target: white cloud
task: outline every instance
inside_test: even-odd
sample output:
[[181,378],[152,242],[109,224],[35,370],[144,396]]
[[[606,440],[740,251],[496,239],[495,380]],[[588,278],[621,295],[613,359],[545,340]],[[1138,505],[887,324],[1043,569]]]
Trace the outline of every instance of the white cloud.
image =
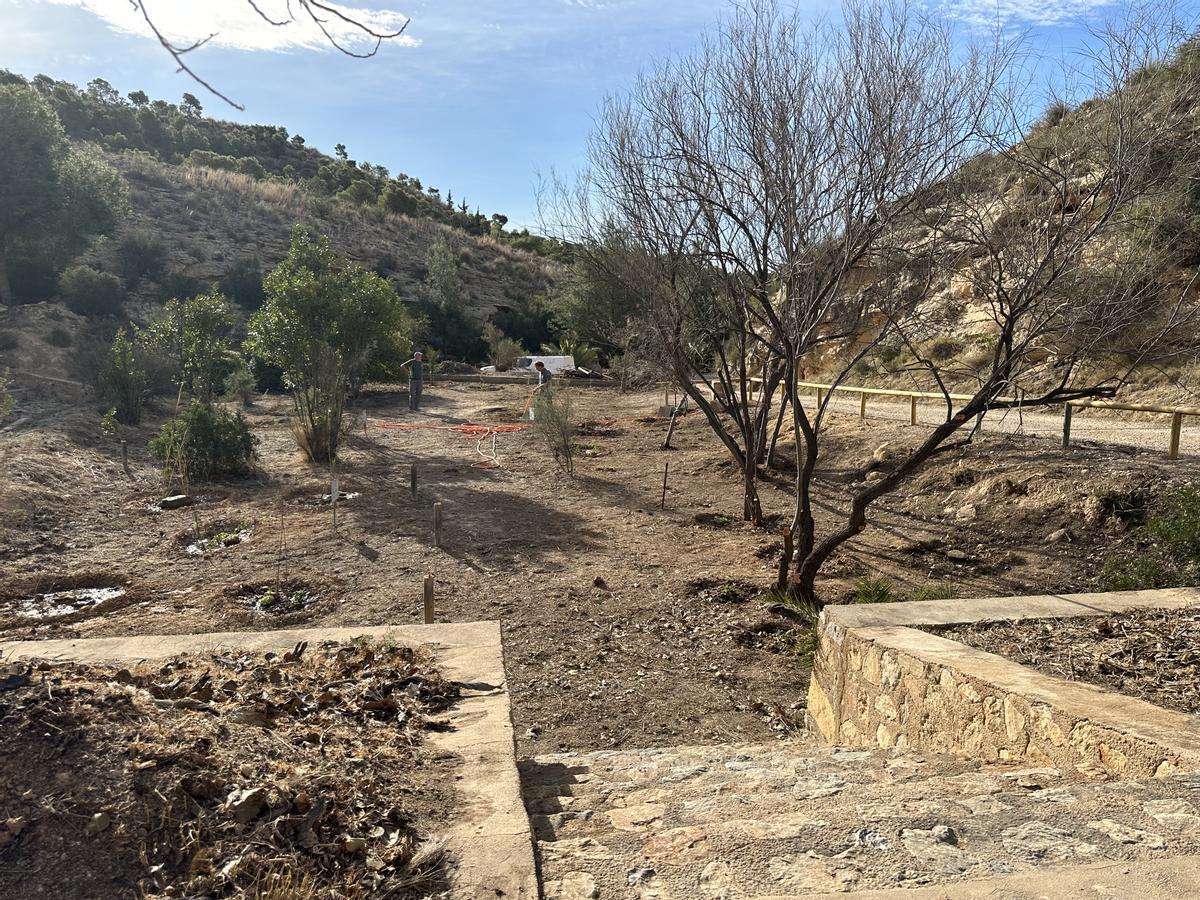
[[[214,34],[208,45],[251,51],[272,50],[276,51],[330,49],[329,40],[298,3],[291,3],[294,20],[284,25],[273,25],[257,14],[249,0],[145,0],[145,6],[159,31],[170,40],[184,46]],[[41,0],[49,4],[80,8],[98,17],[113,31],[153,37],[142,15],[128,0]],[[405,15],[390,9],[363,9],[337,5],[336,9],[378,33],[391,33],[399,30],[408,19]],[[369,51],[376,42],[360,29],[330,14],[317,11],[330,35],[342,46],[360,52]],[[255,5],[270,19],[280,22],[289,18],[287,0],[255,0]],[[391,42],[415,47],[420,41],[405,33]]]
[[948,0],[942,5],[950,16],[972,24],[984,26],[1014,25],[1051,26],[1080,21],[1094,11],[1113,5],[1114,0]]

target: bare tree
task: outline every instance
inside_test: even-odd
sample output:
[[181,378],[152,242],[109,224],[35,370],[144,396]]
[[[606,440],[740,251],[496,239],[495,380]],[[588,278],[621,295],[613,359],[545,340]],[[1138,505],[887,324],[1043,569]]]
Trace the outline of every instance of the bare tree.
[[[744,7],[691,57],[665,64],[606,107],[591,145],[591,168],[571,197],[575,238],[588,253],[596,225],[624,234],[629,250],[610,262],[645,296],[646,330],[743,471],[746,518],[760,520],[755,473],[788,410],[796,448],[793,558],[780,566],[780,587],[817,607],[816,577],[829,556],[867,527],[870,504],[899,487],[935,455],[961,445],[962,427],[988,410],[1112,396],[1134,367],[1195,340],[1193,294],[1182,289],[1166,304],[1145,250],[1127,240],[1127,215],[1160,184],[1153,152],[1193,103],[1191,79],[1181,95],[1159,100],[1152,79],[1134,77],[1165,59],[1178,36],[1163,5],[1139,10],[1119,26],[1098,34],[1081,83],[1103,99],[1078,116],[1078,127],[1054,135],[1030,130],[1021,114],[1029,100],[1017,90],[1028,81],[1019,44],[998,38],[984,44],[960,45],[944,24],[891,0],[850,2],[837,21],[806,27],[767,0]],[[817,404],[802,403],[795,385],[805,366],[831,371],[835,386],[885,340],[909,347],[924,388],[942,391],[946,417],[878,479],[855,490],[839,524],[820,536],[814,518],[814,480],[833,393]],[[973,289],[970,302],[986,312],[995,351],[981,372],[922,354],[921,343],[946,323],[945,282],[965,269]],[[979,172],[985,152],[1015,178],[1023,202],[1013,203]]]
[[785,405],[793,408],[796,365],[805,354],[858,332],[867,308],[847,287],[850,274],[866,265],[879,239],[906,209],[906,198],[945,175],[971,154],[999,69],[1000,54],[972,50],[957,56],[944,27],[910,15],[906,7],[880,3],[848,9],[843,23],[808,26],[768,1],[743,7],[691,57],[670,62],[641,79],[630,94],[607,103],[591,145],[591,168],[571,199],[575,241],[587,252],[611,247],[593,237],[602,230],[624,234],[634,252],[622,254],[616,264],[636,272],[637,289],[656,298],[643,304],[648,332],[670,370],[696,403],[743,472],[745,519],[762,522],[756,479],[772,443],[772,408],[777,435]]
[[[273,15],[264,10],[267,0],[244,0],[256,16],[271,26],[282,28],[304,21],[310,22],[318,28],[332,47],[345,54],[357,58],[370,58],[376,54],[384,42],[401,37],[411,20],[407,18],[399,28],[392,30],[381,30],[371,25],[355,10],[321,0],[286,0],[278,13]],[[179,69],[208,91],[235,108],[243,111],[244,106],[232,100],[191,68],[185,57],[216,37],[216,32],[187,43],[179,43],[166,36],[156,23],[147,0],[128,0],[134,11],[141,15],[154,37],[175,61]],[[367,43],[368,50],[356,50],[352,44],[340,38],[331,28],[331,23],[349,27],[351,32],[359,34]]]

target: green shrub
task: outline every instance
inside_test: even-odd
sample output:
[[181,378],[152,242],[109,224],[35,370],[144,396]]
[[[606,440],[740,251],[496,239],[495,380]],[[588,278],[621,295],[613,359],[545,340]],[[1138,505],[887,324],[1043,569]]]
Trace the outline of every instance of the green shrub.
[[111,273],[102,272],[88,266],[78,265],[66,269],[59,278],[59,294],[66,306],[78,314],[89,316],[113,316],[120,314],[125,296],[125,291],[119,278]]
[[188,481],[207,481],[220,477],[246,475],[252,470],[256,442],[243,416],[209,404],[194,403],[164,424],[159,434],[150,441],[151,453],[168,474]]
[[132,425],[140,422],[146,392],[147,376],[137,352],[137,332],[131,337],[124,328],[119,328],[115,336],[112,345],[102,364],[99,376],[99,395],[112,410],[117,421],[123,424]]
[[117,244],[115,253],[118,272],[124,280],[127,286],[133,287],[144,277],[156,278],[162,272],[166,262],[168,251],[166,244],[154,233],[146,229],[132,229],[123,234]]
[[573,473],[574,427],[571,400],[569,393],[556,391],[548,386],[535,393],[532,406],[534,411],[534,429],[552,452],[556,463],[569,474]]
[[894,602],[898,599],[895,595],[893,582],[885,576],[872,576],[859,578],[855,586],[853,597],[855,603],[861,603],[865,604]]
[[7,266],[10,285],[17,303],[28,304],[48,300],[55,294],[59,265],[47,253],[11,254]]
[[930,583],[922,586],[911,593],[907,599],[918,602],[937,600],[952,599],[956,596],[956,591],[948,585],[939,585]]
[[59,327],[54,327],[46,336],[45,341],[52,346],[63,348],[71,346],[73,342],[71,334],[63,328]]
[[1133,553],[1112,554],[1106,558],[1101,578],[1102,585],[1108,590],[1129,590],[1200,586],[1200,486],[1187,486],[1176,490],[1166,497],[1162,513],[1152,517],[1133,532],[1139,546]]
[[195,277],[173,269],[161,277],[159,296],[164,303],[172,299],[181,298],[189,298],[201,292],[202,288],[200,280]]
[[549,355],[572,356],[576,367],[590,370],[599,367],[599,351],[594,347],[572,337],[564,337],[556,343],[546,343],[542,345],[542,352]]
[[227,375],[224,382],[224,390],[226,399],[238,401],[244,406],[252,405],[257,386],[255,376],[243,359],[240,364]]
[[260,260],[255,255],[240,255],[233,258],[226,273],[219,282],[220,291],[244,309],[252,311],[260,308],[264,300],[263,275]]
[[524,348],[516,341],[504,334],[495,324],[488,322],[483,325],[483,336],[489,347],[488,357],[489,363],[499,371],[511,369],[517,359],[525,354]]
[[955,339],[945,336],[941,336],[931,340],[926,347],[925,351],[929,358],[936,362],[945,362],[955,357],[962,349],[961,343]]

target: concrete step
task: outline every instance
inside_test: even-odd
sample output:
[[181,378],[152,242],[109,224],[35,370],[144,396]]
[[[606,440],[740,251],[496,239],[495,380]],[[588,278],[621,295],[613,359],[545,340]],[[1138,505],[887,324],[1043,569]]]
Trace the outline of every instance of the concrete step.
[[1073,864],[1148,859],[1200,851],[1200,778],[1179,777],[1144,783],[1074,783],[1057,770],[989,766],[957,759],[883,751],[843,751],[803,742],[748,746],[734,745],[552,755],[525,761],[520,766],[526,803],[537,841],[546,898],[698,898],[744,900],[945,884]]

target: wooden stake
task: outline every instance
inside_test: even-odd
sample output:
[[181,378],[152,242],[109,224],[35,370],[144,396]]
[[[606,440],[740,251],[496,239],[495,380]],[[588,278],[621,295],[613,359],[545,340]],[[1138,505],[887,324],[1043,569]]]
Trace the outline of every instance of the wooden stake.
[[824,393],[822,388],[816,388],[816,401],[818,408],[823,404]]
[[1068,403],[1064,407],[1063,428],[1062,445],[1064,449],[1070,447],[1070,439],[1073,409],[1072,404]]
[[128,445],[127,440],[122,439],[121,442],[122,463],[123,469],[128,478],[132,479],[133,477],[130,468],[128,458]]
[[442,547],[443,506],[441,502],[435,502],[433,507],[434,523],[434,546],[438,548]]
[[667,490],[669,466],[669,461],[664,464],[664,470],[662,490],[662,494],[660,504],[660,509],[665,509],[665,502]]
[[910,397],[910,425],[917,426],[917,397],[914,395]]
[[1182,423],[1182,413],[1176,412],[1172,416],[1169,450],[1169,459],[1177,459],[1179,455]]
[[865,420],[867,411],[867,403],[868,395],[864,392],[860,392],[860,418]]
[[340,485],[337,470],[337,461],[335,456],[331,464],[331,473],[330,492],[332,512],[332,527],[336,532],[337,526],[337,509],[340,489]]
[[412,499],[416,500],[418,493],[418,485],[417,466],[414,462],[410,467],[410,491]]
[[434,578],[431,574],[424,577],[423,596],[423,618],[424,624],[432,624],[434,620]]

